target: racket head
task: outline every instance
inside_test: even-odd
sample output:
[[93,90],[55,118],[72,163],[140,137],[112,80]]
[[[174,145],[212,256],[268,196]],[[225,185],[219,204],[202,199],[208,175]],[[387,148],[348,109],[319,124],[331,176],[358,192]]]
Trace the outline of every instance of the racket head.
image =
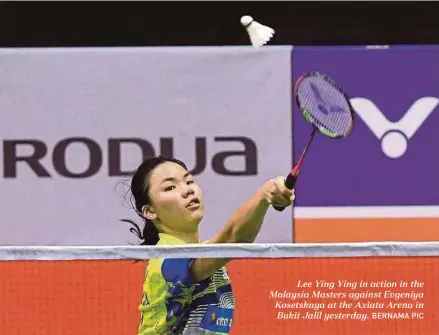
[[354,110],[347,95],[333,79],[319,72],[309,72],[299,78],[296,82],[294,93],[297,105],[300,109],[305,120],[314,126],[324,135],[333,138],[342,138],[348,136],[352,132],[354,125]]

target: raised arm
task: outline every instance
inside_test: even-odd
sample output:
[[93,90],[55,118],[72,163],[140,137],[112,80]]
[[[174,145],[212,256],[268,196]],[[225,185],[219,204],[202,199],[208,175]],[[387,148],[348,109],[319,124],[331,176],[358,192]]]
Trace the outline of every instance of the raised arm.
[[[265,182],[231,217],[227,222],[223,229],[212,239],[206,243],[253,243],[259,232],[270,204],[286,207],[291,205],[295,199],[294,191],[287,189],[285,185],[284,177],[279,177]],[[192,273],[196,280],[200,281],[210,276],[227,263],[230,259],[205,259],[201,258],[194,260],[191,267]]]

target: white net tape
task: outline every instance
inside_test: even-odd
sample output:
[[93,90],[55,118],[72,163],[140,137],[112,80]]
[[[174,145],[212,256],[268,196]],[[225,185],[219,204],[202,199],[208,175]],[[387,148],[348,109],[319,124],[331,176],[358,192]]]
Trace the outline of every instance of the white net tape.
[[168,258],[284,258],[311,257],[418,257],[439,256],[439,242],[383,242],[379,243],[335,243],[313,244],[302,243],[298,244],[200,244],[177,246],[6,246],[0,247],[0,261],[26,260],[112,260],[135,259]]

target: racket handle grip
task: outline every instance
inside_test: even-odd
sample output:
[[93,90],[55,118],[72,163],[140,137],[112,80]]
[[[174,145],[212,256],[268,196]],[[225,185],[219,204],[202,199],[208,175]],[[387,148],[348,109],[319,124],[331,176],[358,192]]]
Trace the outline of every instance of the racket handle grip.
[[[286,176],[285,185],[286,187],[291,190],[293,189],[296,183],[297,179],[298,178],[290,174],[288,174],[287,178]],[[286,208],[284,207],[283,207],[273,206],[274,209],[280,212],[281,212]]]
[[297,180],[297,176],[294,176],[290,174],[288,174],[285,181],[285,185],[288,189],[292,190],[295,186]]

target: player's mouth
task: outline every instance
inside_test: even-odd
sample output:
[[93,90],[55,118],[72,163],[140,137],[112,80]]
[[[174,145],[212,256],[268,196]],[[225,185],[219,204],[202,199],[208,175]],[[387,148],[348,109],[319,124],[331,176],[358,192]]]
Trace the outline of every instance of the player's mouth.
[[198,198],[195,198],[191,199],[191,200],[186,207],[187,208],[191,209],[195,209],[200,207],[200,200]]

